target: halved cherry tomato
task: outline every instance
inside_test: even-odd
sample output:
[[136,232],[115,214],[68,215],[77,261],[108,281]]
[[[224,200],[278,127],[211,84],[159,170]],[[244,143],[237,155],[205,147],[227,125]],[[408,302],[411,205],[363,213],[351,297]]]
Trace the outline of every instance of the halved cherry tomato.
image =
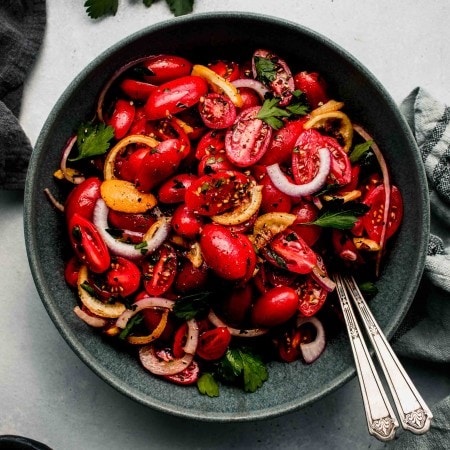
[[316,108],[320,105],[326,103],[329,99],[327,92],[327,87],[325,82],[317,72],[309,72],[303,71],[298,73],[294,76],[294,80],[295,88],[301,90],[305,94],[306,98],[312,109]]
[[142,64],[145,69],[144,77],[148,82],[156,84],[161,84],[174,79],[189,75],[192,68],[192,63],[188,60],[182,57],[173,55],[163,55],[152,56],[145,60]]
[[323,306],[327,298],[327,291],[314,280],[310,274],[304,280],[298,279],[292,286],[297,292],[299,299],[298,309],[301,315],[306,317],[310,317],[316,314]]
[[68,196],[65,202],[64,209],[67,222],[76,213],[91,221],[96,202],[100,197],[100,190],[101,182],[98,177],[90,177],[74,187]]
[[145,259],[142,264],[142,268],[144,279],[144,288],[149,295],[156,296],[160,295],[169,290],[175,278],[177,265],[177,256],[173,247],[168,244],[165,244],[154,253]]
[[214,224],[208,224],[204,226],[200,239],[200,246],[202,254],[206,263],[216,274],[225,279],[230,280],[241,280],[246,278],[253,273],[256,263],[256,255],[248,238],[242,234],[233,234],[230,230],[223,226]]
[[172,217],[171,225],[173,229],[178,235],[188,239],[195,239],[200,232],[204,222],[203,218],[200,216],[195,214],[187,205],[183,203],[178,206],[174,213]]
[[155,127],[154,132],[157,138],[163,140],[173,139],[177,139],[181,141],[182,146],[181,153],[182,159],[186,158],[189,154],[191,149],[191,145],[190,140],[186,132],[183,128],[177,121],[175,117],[170,117],[170,118],[161,120],[157,122]]
[[149,120],[154,120],[164,118],[171,114],[175,114],[184,110],[197,104],[201,97],[207,94],[208,88],[206,81],[201,77],[189,75],[175,79],[163,84],[151,93],[145,105],[145,110]]
[[138,148],[130,154],[123,156],[125,157],[116,158],[116,162],[115,169],[118,170],[119,176],[122,179],[132,182],[134,182],[139,171],[141,167],[142,162],[144,158],[151,150],[149,147],[144,146]]
[[196,175],[185,173],[175,175],[166,181],[159,187],[158,194],[158,198],[161,202],[171,204],[179,203],[184,201],[186,191],[189,186],[198,178]]
[[156,148],[150,150],[143,158],[136,176],[135,183],[138,189],[143,192],[148,192],[163,181],[175,173],[182,159],[182,153],[183,147],[181,141],[177,139],[170,139],[161,142]]
[[222,213],[238,205],[245,196],[250,182],[249,178],[241,172],[233,171],[222,171],[220,172],[202,176],[193,182],[186,191],[185,200],[187,207],[197,214],[211,216]]
[[[383,225],[383,221],[385,197],[386,197],[384,185],[381,184],[369,191],[364,199],[363,203],[369,206],[370,210],[363,216],[363,223],[368,235],[370,239],[380,243]],[[395,233],[399,227],[403,216],[403,202],[401,194],[399,190],[395,185],[391,187],[390,205],[388,217],[388,222],[386,228],[386,239],[390,238]]]
[[315,253],[297,233],[290,228],[280,233],[271,241],[269,245],[271,252],[268,253],[268,249],[263,250],[265,257],[272,263],[277,266],[295,273],[302,274],[310,273],[317,262],[317,257]]
[[219,60],[212,63],[208,64],[208,67],[219,75],[225,79],[229,81],[234,81],[240,77],[240,69],[238,63],[231,61]]
[[283,164],[289,163],[291,159],[293,149],[298,138],[304,130],[303,125],[307,120],[307,117],[296,120],[289,121],[281,128],[274,133],[273,135],[268,149],[260,160],[258,164],[269,165],[276,163]]
[[236,118],[235,125],[226,132],[225,141],[225,147],[228,158],[232,163],[239,167],[247,167],[253,165],[263,157],[269,146],[272,134],[272,128],[267,123],[256,117],[261,107],[256,107],[248,108],[240,113]]
[[199,357],[205,360],[216,360],[221,358],[225,353],[231,341],[231,335],[227,327],[218,327],[204,332],[200,335],[196,353]]
[[350,161],[347,154],[338,142],[333,138],[329,136],[322,136],[325,147],[329,149],[331,157],[330,175],[327,180],[327,184],[336,184],[344,187],[350,183],[352,175],[352,170]]
[[292,329],[284,332],[281,336],[276,339],[276,344],[279,356],[282,361],[287,362],[292,362],[298,360],[302,355],[300,348],[302,334],[299,329]]
[[178,373],[173,375],[165,375],[164,378],[176,384],[183,385],[190,385],[196,383],[199,377],[200,371],[198,363],[194,359],[185,369]]
[[283,286],[279,286],[271,289],[259,297],[254,304],[251,315],[252,322],[255,326],[264,327],[275,327],[289,320],[297,311],[299,299],[295,290],[289,287]]
[[[294,89],[294,82],[291,71],[286,62],[276,54],[264,49],[257,49],[253,55],[253,62],[258,78],[272,90],[275,96],[280,98],[280,105],[284,106],[290,103]],[[258,69],[261,59],[266,60],[273,66],[272,71],[274,77],[269,80],[265,77],[261,77]]]
[[199,106],[199,113],[204,123],[208,128],[217,129],[224,129],[230,127],[234,122],[236,118],[236,109],[232,101],[225,95],[214,93],[210,93],[200,99]]
[[135,113],[135,107],[132,101],[122,99],[118,99],[116,103],[112,114],[107,123],[115,129],[114,135],[117,140],[122,139],[126,135],[132,124],[134,119]]
[[72,247],[81,262],[87,265],[90,270],[95,273],[102,273],[108,269],[111,261],[109,251],[103,239],[94,224],[82,216],[75,212],[70,219],[68,224],[69,236]]
[[129,78],[125,78],[120,84],[120,88],[124,94],[133,100],[146,101],[152,91],[154,91],[157,87],[156,85],[142,81],[136,80]]

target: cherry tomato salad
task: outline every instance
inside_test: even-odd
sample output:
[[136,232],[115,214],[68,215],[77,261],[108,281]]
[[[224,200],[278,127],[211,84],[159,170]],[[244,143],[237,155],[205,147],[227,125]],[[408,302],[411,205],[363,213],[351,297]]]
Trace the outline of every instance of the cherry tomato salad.
[[233,383],[252,393],[268,379],[267,362],[272,360],[314,362],[326,348],[325,322],[340,322],[334,297],[333,270],[353,270],[370,288],[377,277],[389,241],[401,224],[403,209],[401,192],[392,182],[383,155],[369,133],[346,114],[344,102],[334,98],[321,74],[304,71],[292,72],[289,63],[267,49],[258,49],[244,61],[215,60],[198,65],[179,55],[158,55],[139,58],[120,68],[107,82],[97,98],[95,119],[81,124],[63,150],[60,165],[54,175],[70,190],[62,205],[47,189],[48,198],[64,213],[72,256],[65,264],[65,282],[78,293],[79,302],[74,307],[74,314],[99,332],[130,345],[146,370],[171,382],[183,385],[196,384],[201,394],[219,396],[219,383]]

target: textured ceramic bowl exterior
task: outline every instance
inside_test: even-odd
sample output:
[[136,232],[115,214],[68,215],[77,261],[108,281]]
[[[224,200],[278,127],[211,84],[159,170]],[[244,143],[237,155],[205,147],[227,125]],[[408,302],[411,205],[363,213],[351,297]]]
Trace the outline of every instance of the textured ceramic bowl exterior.
[[158,410],[184,417],[212,421],[246,421],[276,416],[307,405],[336,389],[356,374],[347,337],[344,330],[328,342],[326,350],[319,360],[310,366],[301,363],[283,364],[274,362],[269,365],[269,381],[254,394],[246,394],[239,390],[221,386],[221,397],[213,399],[200,395],[195,387],[189,388],[172,385],[148,374],[141,366],[136,355],[116,347],[91,330],[72,313],[76,300],[75,294],[65,285],[63,274],[63,260],[67,252],[64,220],[46,200],[43,191],[47,186],[60,198],[65,198],[65,194],[51,176],[59,163],[62,148],[68,138],[85,118],[91,116],[96,98],[102,85],[116,69],[134,58],[150,54],[169,53],[185,56],[195,62],[207,62],[210,58],[247,59],[256,48],[268,48],[287,60],[293,72],[300,70],[317,70],[326,78],[336,99],[344,100],[351,117],[369,130],[383,151],[395,182],[401,189],[406,207],[402,226],[386,262],[378,286],[380,291],[370,304],[375,316],[388,337],[392,336],[405,314],[416,291],[423,270],[429,226],[428,200],[424,173],[412,135],[390,96],[374,77],[353,57],[326,38],[296,24],[265,16],[242,13],[194,14],[158,24],[143,30],[118,43],[89,64],[70,85],[54,107],[40,135],[31,159],[25,193],[24,225],[27,250],[33,276],[44,305],[61,334],[80,358],[96,373],[119,391],[140,402]]

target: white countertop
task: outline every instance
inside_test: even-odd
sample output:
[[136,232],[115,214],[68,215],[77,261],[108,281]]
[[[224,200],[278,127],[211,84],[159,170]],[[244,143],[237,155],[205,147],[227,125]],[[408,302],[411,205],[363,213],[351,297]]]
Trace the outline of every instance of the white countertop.
[[[19,434],[44,442],[55,450],[180,449],[278,448],[283,449],[378,449],[385,445],[368,436],[357,379],[353,380],[322,400],[295,413],[273,419],[248,423],[217,424],[185,420],[154,411],[123,396],[101,380],[83,364],[64,341],[49,318],[37,294],[28,265],[23,236],[22,215],[22,193],[0,191],[0,231],[3,241],[0,247],[0,298],[2,307],[0,318],[0,434]],[[446,0],[375,1],[357,0],[286,0],[282,1],[195,0],[194,13],[213,11],[251,11],[280,17],[307,26],[333,40],[360,60],[384,85],[398,103],[416,86],[422,86],[439,99],[450,105],[450,29],[448,22],[450,3]],[[165,2],[160,0],[147,10],[140,1],[120,1],[118,15],[94,22],[85,13],[82,1],[47,0],[48,25],[42,50],[26,84],[20,121],[33,145],[50,110],[67,85],[87,63],[118,40],[146,26],[172,17]],[[404,360],[405,366],[425,399],[431,407],[449,393],[449,383],[442,367]]]

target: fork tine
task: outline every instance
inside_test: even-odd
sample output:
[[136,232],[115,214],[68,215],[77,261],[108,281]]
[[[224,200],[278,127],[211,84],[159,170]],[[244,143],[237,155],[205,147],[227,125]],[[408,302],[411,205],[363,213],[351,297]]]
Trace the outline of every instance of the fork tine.
[[430,410],[420,395],[398,359],[379,326],[369,308],[361,292],[352,276],[345,276],[343,279],[354,302],[371,341],[391,392],[403,428],[417,434],[423,434],[429,430],[431,422],[433,416]]

